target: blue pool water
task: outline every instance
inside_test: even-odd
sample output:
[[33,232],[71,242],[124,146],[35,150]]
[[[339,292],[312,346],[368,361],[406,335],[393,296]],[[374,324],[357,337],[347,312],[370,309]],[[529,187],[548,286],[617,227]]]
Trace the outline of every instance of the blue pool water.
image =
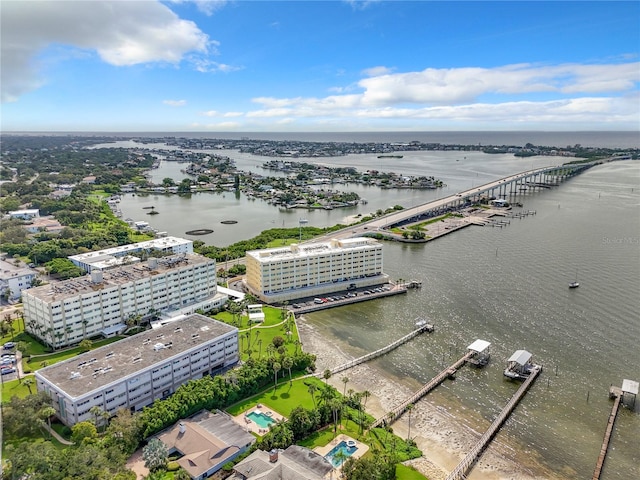
[[256,423],[259,427],[264,428],[268,428],[271,424],[275,423],[275,420],[269,416],[263,413],[259,413],[252,411],[245,416]]
[[[329,460],[334,467],[338,467],[342,465],[347,458],[354,454],[357,450],[356,446],[351,447],[347,446],[346,441],[342,441],[337,445],[328,453],[324,457]],[[341,458],[335,458],[338,452],[341,452],[345,455]]]

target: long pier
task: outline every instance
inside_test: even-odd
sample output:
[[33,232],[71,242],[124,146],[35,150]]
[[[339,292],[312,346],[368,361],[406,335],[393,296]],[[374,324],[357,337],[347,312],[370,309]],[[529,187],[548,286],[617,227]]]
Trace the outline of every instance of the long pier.
[[592,480],[599,480],[609,447],[610,439],[621,401],[623,396],[621,389],[611,386],[610,395],[615,397],[614,403],[608,419],[607,426],[600,452],[593,475]]
[[486,432],[482,436],[476,444],[457,466],[446,478],[446,480],[463,480],[478,458],[487,446],[515,408],[519,402],[524,396],[531,385],[542,370],[542,366],[537,365],[532,369],[530,374],[510,400],[505,406]]
[[468,351],[464,356],[441,372],[411,396],[395,407],[386,415],[375,420],[369,428],[372,429],[384,424],[382,423],[390,424],[396,421],[406,410],[409,405],[416,402],[432,390],[446,379],[452,377],[460,367],[464,365],[476,352]]
[[[330,370],[332,375],[336,374],[383,355],[389,352],[403,344],[406,343],[418,335],[426,332],[430,333],[434,331],[434,326],[425,322],[413,331],[390,344],[384,347],[343,364]],[[317,376],[322,376],[322,374],[317,374]]]

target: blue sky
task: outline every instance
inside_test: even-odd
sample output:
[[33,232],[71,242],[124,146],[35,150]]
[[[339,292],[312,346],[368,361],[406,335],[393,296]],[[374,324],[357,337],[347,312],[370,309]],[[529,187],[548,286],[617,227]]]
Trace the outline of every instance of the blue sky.
[[298,1],[67,1],[2,0],[1,5],[1,131],[205,131],[209,132],[522,130],[640,130],[640,2],[570,2]]

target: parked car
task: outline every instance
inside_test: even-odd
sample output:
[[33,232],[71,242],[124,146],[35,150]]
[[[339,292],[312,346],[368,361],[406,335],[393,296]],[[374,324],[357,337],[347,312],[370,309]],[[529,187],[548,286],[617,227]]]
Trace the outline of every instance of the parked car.
[[2,360],[0,360],[0,366],[8,366],[12,365],[16,362],[15,358],[11,358],[7,357],[8,358],[2,358]]
[[12,349],[16,346],[15,342],[7,342],[3,345],[3,349],[10,350],[8,349]]
[[2,368],[0,371],[1,374],[4,375],[5,375],[17,372],[16,371],[16,369],[11,367],[9,368]]

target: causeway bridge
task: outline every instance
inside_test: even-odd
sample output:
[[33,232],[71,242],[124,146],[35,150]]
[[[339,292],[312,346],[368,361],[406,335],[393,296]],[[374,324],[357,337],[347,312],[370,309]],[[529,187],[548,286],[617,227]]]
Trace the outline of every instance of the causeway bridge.
[[570,178],[592,167],[601,162],[587,162],[589,163],[571,164],[545,167],[529,170],[512,175],[436,200],[392,213],[358,225],[342,232],[333,232],[333,239],[337,233],[349,233],[353,237],[354,231],[359,235],[365,234],[369,231],[381,230],[389,227],[411,223],[461,209],[479,201],[483,198],[513,198],[525,192],[546,189],[559,185]]
[[525,171],[465,190],[461,192],[416,206],[395,212],[313,239],[314,242],[362,236],[378,231],[384,230],[394,226],[400,226],[421,221],[469,206],[484,198],[494,197],[514,201],[517,196],[526,193],[554,187],[596,165],[613,161],[631,159],[629,155],[624,155],[588,162],[544,167]]

